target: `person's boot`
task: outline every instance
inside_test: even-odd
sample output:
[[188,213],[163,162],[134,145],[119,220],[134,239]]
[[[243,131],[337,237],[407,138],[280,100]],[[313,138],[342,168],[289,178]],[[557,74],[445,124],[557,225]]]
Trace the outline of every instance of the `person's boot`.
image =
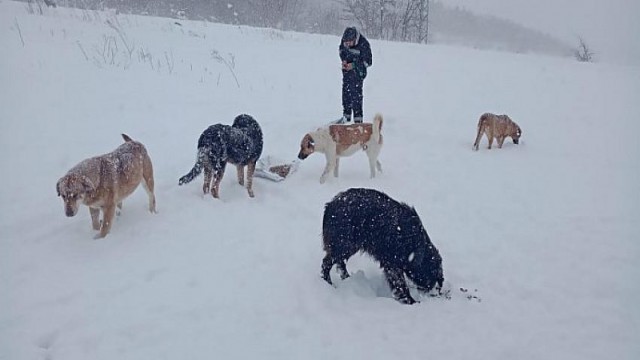
[[354,119],[354,123],[361,123],[363,122],[363,118],[361,117],[355,117]]
[[351,119],[349,115],[343,115],[341,118],[335,121],[334,120],[334,124],[344,124],[351,121]]

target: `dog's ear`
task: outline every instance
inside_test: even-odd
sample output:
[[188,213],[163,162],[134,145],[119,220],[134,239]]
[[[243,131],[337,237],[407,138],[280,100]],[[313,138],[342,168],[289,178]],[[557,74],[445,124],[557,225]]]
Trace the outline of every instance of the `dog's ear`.
[[84,175],[80,177],[80,181],[83,187],[83,189],[85,193],[92,192],[96,190],[96,188],[92,181],[86,176],[85,177]]
[[61,178],[56,184],[56,186],[57,196],[61,196],[60,189],[60,184]]
[[315,145],[315,143],[313,139],[310,135],[311,134],[306,134],[304,140],[308,147],[314,147]]

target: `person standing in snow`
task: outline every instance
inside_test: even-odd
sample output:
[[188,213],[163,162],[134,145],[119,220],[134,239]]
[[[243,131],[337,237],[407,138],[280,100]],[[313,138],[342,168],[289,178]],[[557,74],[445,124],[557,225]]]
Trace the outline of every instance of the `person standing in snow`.
[[363,112],[362,108],[363,100],[363,82],[367,74],[367,68],[372,65],[372,55],[370,45],[367,39],[354,27],[347,27],[344,31],[339,49],[339,54],[342,64],[342,72],[343,76],[342,85],[342,94],[343,116],[337,123],[343,123],[351,121],[352,111],[353,113],[353,119],[355,123],[362,123],[363,119]]

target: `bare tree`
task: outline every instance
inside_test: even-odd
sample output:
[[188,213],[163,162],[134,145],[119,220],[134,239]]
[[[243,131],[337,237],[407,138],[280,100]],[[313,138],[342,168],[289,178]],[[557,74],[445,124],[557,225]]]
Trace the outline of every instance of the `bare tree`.
[[361,27],[362,31],[370,35],[375,38],[393,40],[422,42],[426,43],[428,39],[428,33],[429,11],[430,0],[341,0],[348,20],[355,20]]
[[371,0],[341,0],[344,7],[344,11],[347,15],[347,20],[355,20],[358,24],[361,31],[367,34],[371,34],[374,32],[376,27],[374,22],[375,20],[374,7]]
[[396,11],[399,12],[400,22],[399,24],[400,28],[391,39],[394,40],[409,41],[421,43],[427,43],[428,38],[429,20],[429,10],[430,0],[403,0],[401,1],[397,1],[397,7]]
[[592,62],[594,54],[589,47],[585,42],[582,37],[578,37],[579,43],[578,47],[574,50],[574,56],[578,61],[583,62]]
[[418,4],[417,11],[417,15],[416,19],[417,23],[416,29],[417,33],[417,42],[422,43],[428,43],[429,37],[429,26],[430,4],[430,0],[417,0]]
[[[378,38],[383,39],[390,36],[384,37],[386,24],[389,16],[394,13],[395,7],[395,0],[376,0],[376,7]],[[374,23],[376,22],[374,19]],[[391,31],[388,33],[392,33]]]
[[347,15],[347,20],[355,20],[359,25],[361,31],[373,37],[380,39],[392,39],[395,35],[395,30],[398,24],[398,18],[396,11],[397,0],[343,0],[340,2],[344,5],[344,10]]

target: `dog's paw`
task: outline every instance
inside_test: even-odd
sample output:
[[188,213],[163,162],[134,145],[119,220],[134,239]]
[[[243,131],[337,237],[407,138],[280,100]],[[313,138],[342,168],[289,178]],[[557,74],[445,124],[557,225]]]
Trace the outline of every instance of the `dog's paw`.
[[403,304],[408,305],[412,305],[420,302],[413,299],[410,295],[406,295],[408,296],[397,299],[397,301]]

